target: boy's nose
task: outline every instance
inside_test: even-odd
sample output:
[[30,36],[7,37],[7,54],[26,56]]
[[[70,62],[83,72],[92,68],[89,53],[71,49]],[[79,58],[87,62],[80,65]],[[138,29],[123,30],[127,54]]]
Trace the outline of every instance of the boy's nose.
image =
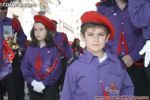
[[94,37],[94,41],[98,41],[98,36],[96,34]]

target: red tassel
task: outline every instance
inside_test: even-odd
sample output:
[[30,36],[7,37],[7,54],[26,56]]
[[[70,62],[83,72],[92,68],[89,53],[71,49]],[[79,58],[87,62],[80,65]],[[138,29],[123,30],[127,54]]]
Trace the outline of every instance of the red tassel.
[[104,91],[103,96],[104,96],[104,100],[110,100],[110,98],[108,92]]
[[104,96],[109,96],[108,93],[109,92],[104,91],[104,95],[103,93]]
[[110,99],[109,95],[107,91],[105,91],[104,86],[102,81],[100,81],[100,85],[103,92],[104,100],[110,100]]
[[39,75],[39,71],[41,70],[42,66],[42,60],[40,54],[41,53],[39,53],[36,59],[35,66],[35,68]]

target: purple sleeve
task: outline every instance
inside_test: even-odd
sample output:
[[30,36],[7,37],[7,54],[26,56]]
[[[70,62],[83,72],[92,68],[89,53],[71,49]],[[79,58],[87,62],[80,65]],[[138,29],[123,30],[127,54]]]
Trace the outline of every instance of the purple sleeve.
[[2,28],[3,30],[1,19],[0,20],[0,63],[3,57],[2,54],[3,56],[3,50],[2,49],[3,45],[2,41],[3,43],[3,32]]
[[139,34],[137,36],[138,40],[137,38],[138,42],[137,40],[136,42],[135,46],[136,45],[133,51],[128,54],[132,57],[132,58],[134,61],[138,61],[142,59],[144,57],[140,55],[139,54],[140,50],[142,49],[145,43],[145,40],[142,34],[141,35],[142,32],[142,30],[140,34],[140,32],[136,33]]
[[26,44],[27,38],[22,28],[20,30],[20,34],[19,32],[17,36],[18,38],[18,40],[17,41],[21,47],[25,49],[26,45],[25,42]]
[[57,47],[60,52],[61,50],[61,52],[63,56],[67,56],[68,61],[72,56],[73,55],[72,50],[69,44],[64,41],[62,36],[61,33],[56,33],[55,37],[54,38],[54,43],[56,47]]
[[124,73],[123,80],[122,87],[120,91],[120,95],[128,95],[133,96],[134,94],[134,87],[132,81],[129,76],[126,70],[124,68]]
[[67,60],[70,60],[68,59],[72,58],[73,54],[72,49],[69,44],[67,35],[65,33],[61,33],[62,39],[64,43],[64,47],[66,56],[67,56]]
[[73,74],[73,69],[72,71],[71,66],[69,66],[66,72],[64,83],[63,89],[62,92],[60,100],[73,100],[73,96],[72,96],[75,91],[76,87],[75,82],[75,76]]
[[149,11],[150,7],[150,1],[148,0],[129,0],[129,4],[128,11],[132,21],[135,25],[137,27],[141,28],[142,27],[149,26],[150,24],[150,9]]
[[49,73],[51,74],[49,75],[42,81],[45,86],[49,85],[53,85],[57,82],[60,77],[61,73],[61,65],[60,56],[56,48],[54,48],[53,51],[53,65],[57,60],[56,66],[52,72],[53,73]]
[[24,78],[28,84],[32,84],[31,83],[33,79],[33,75],[34,77],[32,70],[33,72],[33,68],[31,67],[33,67],[30,62],[29,60],[30,56],[30,54],[28,53],[32,52],[28,49],[31,47],[29,47],[26,52],[23,59],[21,66],[21,70]]

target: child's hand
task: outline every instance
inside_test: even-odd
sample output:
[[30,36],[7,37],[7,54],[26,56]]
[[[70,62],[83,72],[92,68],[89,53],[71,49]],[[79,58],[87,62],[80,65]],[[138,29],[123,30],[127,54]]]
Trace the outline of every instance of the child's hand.
[[124,63],[126,66],[127,68],[128,66],[128,68],[132,66],[134,62],[130,55],[125,55],[122,59]]
[[43,91],[45,88],[44,84],[41,82],[34,80],[31,82],[32,87],[33,85],[33,89],[35,92],[42,93],[43,93]]

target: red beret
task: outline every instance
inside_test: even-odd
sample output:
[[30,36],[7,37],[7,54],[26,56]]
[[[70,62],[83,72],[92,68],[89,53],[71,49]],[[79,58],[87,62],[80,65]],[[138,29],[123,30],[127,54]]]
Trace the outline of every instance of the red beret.
[[57,25],[57,21],[52,19],[51,19],[55,25],[56,23]]
[[38,22],[43,24],[48,28],[53,31],[56,31],[56,27],[51,19],[48,18],[42,15],[35,15],[34,18],[35,23],[37,23]]
[[100,23],[104,25],[108,28],[110,32],[110,36],[109,40],[113,39],[115,32],[115,30],[112,24],[107,17],[103,16],[103,15],[96,11],[87,11],[89,12],[85,12],[81,17],[82,24],[93,22]]

